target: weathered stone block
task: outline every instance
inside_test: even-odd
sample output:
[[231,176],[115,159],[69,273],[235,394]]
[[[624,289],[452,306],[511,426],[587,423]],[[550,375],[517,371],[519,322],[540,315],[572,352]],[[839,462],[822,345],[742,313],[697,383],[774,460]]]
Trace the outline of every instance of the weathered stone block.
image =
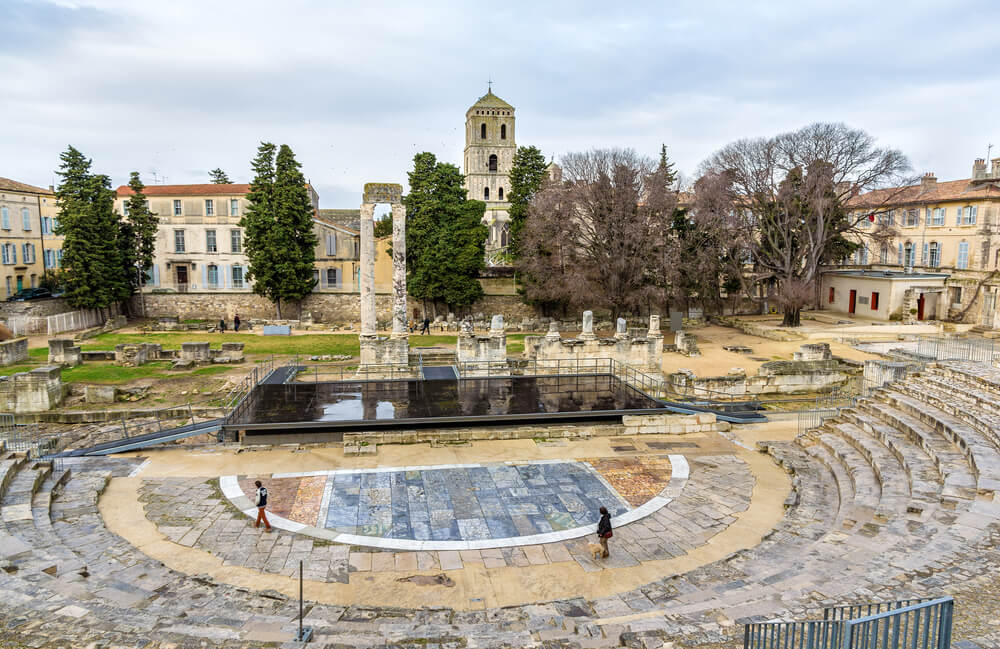
[[74,340],[70,339],[56,338],[48,340],[49,348],[48,362],[66,367],[72,367],[81,364],[81,348],[74,345]]
[[288,325],[263,325],[262,332],[264,336],[275,335],[282,335],[286,336],[291,335],[291,327]]
[[84,401],[87,403],[112,403],[116,401],[117,391],[114,386],[89,386],[84,386]]
[[5,366],[14,365],[28,360],[28,341],[27,337],[22,337],[0,342],[0,365]]
[[122,366],[135,367],[141,366],[147,362],[147,350],[143,344],[120,344],[115,346],[115,363]]
[[181,351],[180,360],[184,361],[205,362],[209,362],[211,358],[210,347],[210,343],[206,342],[190,342],[181,344]]

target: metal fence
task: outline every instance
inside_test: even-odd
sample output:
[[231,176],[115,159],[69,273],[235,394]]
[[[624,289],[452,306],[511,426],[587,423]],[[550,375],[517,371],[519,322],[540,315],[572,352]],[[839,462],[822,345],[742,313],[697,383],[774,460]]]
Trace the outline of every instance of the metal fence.
[[950,649],[954,601],[950,596],[931,600],[906,600],[868,605],[837,607],[824,610],[824,620],[789,622],[770,622],[744,625],[744,649],[910,649],[919,647],[923,649]]
[[0,439],[7,450],[27,453],[31,457],[36,457],[42,454],[48,449],[54,446],[56,439],[56,435],[42,435],[37,422],[21,424],[16,423],[13,414],[5,413],[0,413]]
[[111,318],[119,314],[118,305],[111,305],[109,312],[97,309],[76,310],[48,316],[10,316],[7,320],[7,325],[16,336],[36,334],[46,334],[51,335],[98,326],[105,322],[109,314]]
[[961,360],[976,361],[989,364],[1000,355],[1000,351],[996,348],[994,339],[974,337],[919,337],[917,341],[917,348],[916,352],[919,357],[937,361],[948,360]]

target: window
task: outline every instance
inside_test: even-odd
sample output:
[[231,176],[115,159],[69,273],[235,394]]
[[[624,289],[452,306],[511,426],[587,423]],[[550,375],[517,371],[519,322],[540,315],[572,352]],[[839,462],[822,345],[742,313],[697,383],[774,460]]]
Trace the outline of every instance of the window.
[[10,226],[9,209],[6,207],[2,207],[0,210],[0,227],[5,230],[11,230]]
[[914,247],[912,242],[906,242],[904,248],[903,263],[904,267],[912,267],[915,261],[914,256]]
[[887,245],[883,245],[880,250],[880,264],[888,264],[889,249]]
[[216,231],[214,230],[206,230],[206,252],[210,253],[214,253],[218,252],[217,248]]
[[504,191],[502,187],[501,186],[498,190],[498,200],[502,201],[504,198]]
[[327,233],[325,238],[326,240],[326,255],[336,257],[337,255],[337,240],[336,233]]
[[481,139],[486,139],[487,135],[486,134],[486,124],[482,122],[480,130],[480,135]]
[[35,256],[34,245],[31,243],[23,243],[22,246],[22,253],[23,263],[28,264],[35,262]]
[[860,227],[865,228],[869,228],[872,226],[872,222],[874,218],[874,214],[864,214],[857,217]]
[[870,300],[870,306],[873,311],[878,309],[879,292],[872,292]]
[[969,244],[965,241],[959,242],[958,252],[958,256],[956,264],[956,269],[968,269]]
[[182,205],[181,200],[173,200],[173,206],[174,216],[178,216],[182,215]]
[[235,216],[239,214],[239,203],[238,199],[230,199],[230,216]]
[[501,226],[500,233],[500,247],[505,248],[509,245],[510,233],[510,229],[509,224],[505,223]]
[[490,154],[488,161],[488,168],[490,172],[496,172],[498,169],[498,160],[496,154]]
[[932,222],[931,224],[935,226],[940,226],[944,225],[945,219],[945,207],[933,208]]
[[174,230],[175,248],[175,253],[183,253],[186,251],[185,246],[185,235],[184,230]]
[[830,286],[829,291],[828,302],[832,304],[835,300],[835,288]]
[[41,219],[42,233],[45,234],[53,234],[52,221],[51,217],[44,217]]
[[337,288],[341,288],[341,277],[340,270],[335,268],[326,268],[327,281],[327,285],[333,287]]
[[855,263],[858,265],[867,265],[868,261],[868,251],[866,245],[861,245],[856,249],[855,256]]
[[903,225],[907,227],[915,226],[919,224],[919,211],[915,209],[912,209],[904,211],[903,216]]
[[500,138],[502,139],[506,139],[506,125],[502,123],[500,130]]
[[320,271],[316,269],[313,269],[313,279],[314,285],[312,290],[315,291],[320,287]]
[[975,224],[977,216],[977,206],[965,206],[963,214],[964,214],[963,218],[962,223],[966,225]]
[[961,304],[962,300],[962,287],[951,287],[951,302],[954,304]]
[[214,216],[214,199],[205,199],[205,216]]
[[237,265],[232,267],[232,284],[233,288],[241,289],[244,288],[244,269],[240,266]]
[[231,231],[231,253],[242,253],[241,230],[235,229]]
[[207,283],[209,287],[214,288],[218,287],[219,274],[218,276],[218,266],[212,264],[207,267]]
[[22,222],[23,230],[27,231],[31,231],[31,223],[30,212],[28,208],[22,208],[21,210]]
[[43,263],[44,267],[48,269],[56,267],[56,251],[52,250],[43,250]]
[[489,200],[489,187],[484,187],[484,200]]
[[2,257],[1,259],[3,264],[17,264],[16,251],[16,246],[11,243],[5,243],[0,250]]
[[123,200],[122,205],[122,213],[125,217],[129,215],[128,206],[128,202],[127,200]]

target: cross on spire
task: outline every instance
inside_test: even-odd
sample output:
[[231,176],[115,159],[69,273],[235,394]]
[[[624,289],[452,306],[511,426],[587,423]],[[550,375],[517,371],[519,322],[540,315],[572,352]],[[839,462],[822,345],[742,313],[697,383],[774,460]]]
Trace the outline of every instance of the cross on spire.
[[491,92],[492,88],[492,83],[491,74],[490,77],[488,79],[488,92]]

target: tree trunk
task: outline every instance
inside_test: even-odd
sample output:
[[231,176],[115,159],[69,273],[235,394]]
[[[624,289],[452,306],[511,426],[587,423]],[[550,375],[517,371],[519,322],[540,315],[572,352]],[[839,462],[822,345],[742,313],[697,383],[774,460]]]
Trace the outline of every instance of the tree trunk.
[[796,327],[800,326],[800,316],[801,308],[796,308],[794,309],[786,309],[784,310],[782,326],[792,327]]
[[280,320],[282,319],[281,310],[281,303],[280,298],[275,301],[276,309],[277,319]]

